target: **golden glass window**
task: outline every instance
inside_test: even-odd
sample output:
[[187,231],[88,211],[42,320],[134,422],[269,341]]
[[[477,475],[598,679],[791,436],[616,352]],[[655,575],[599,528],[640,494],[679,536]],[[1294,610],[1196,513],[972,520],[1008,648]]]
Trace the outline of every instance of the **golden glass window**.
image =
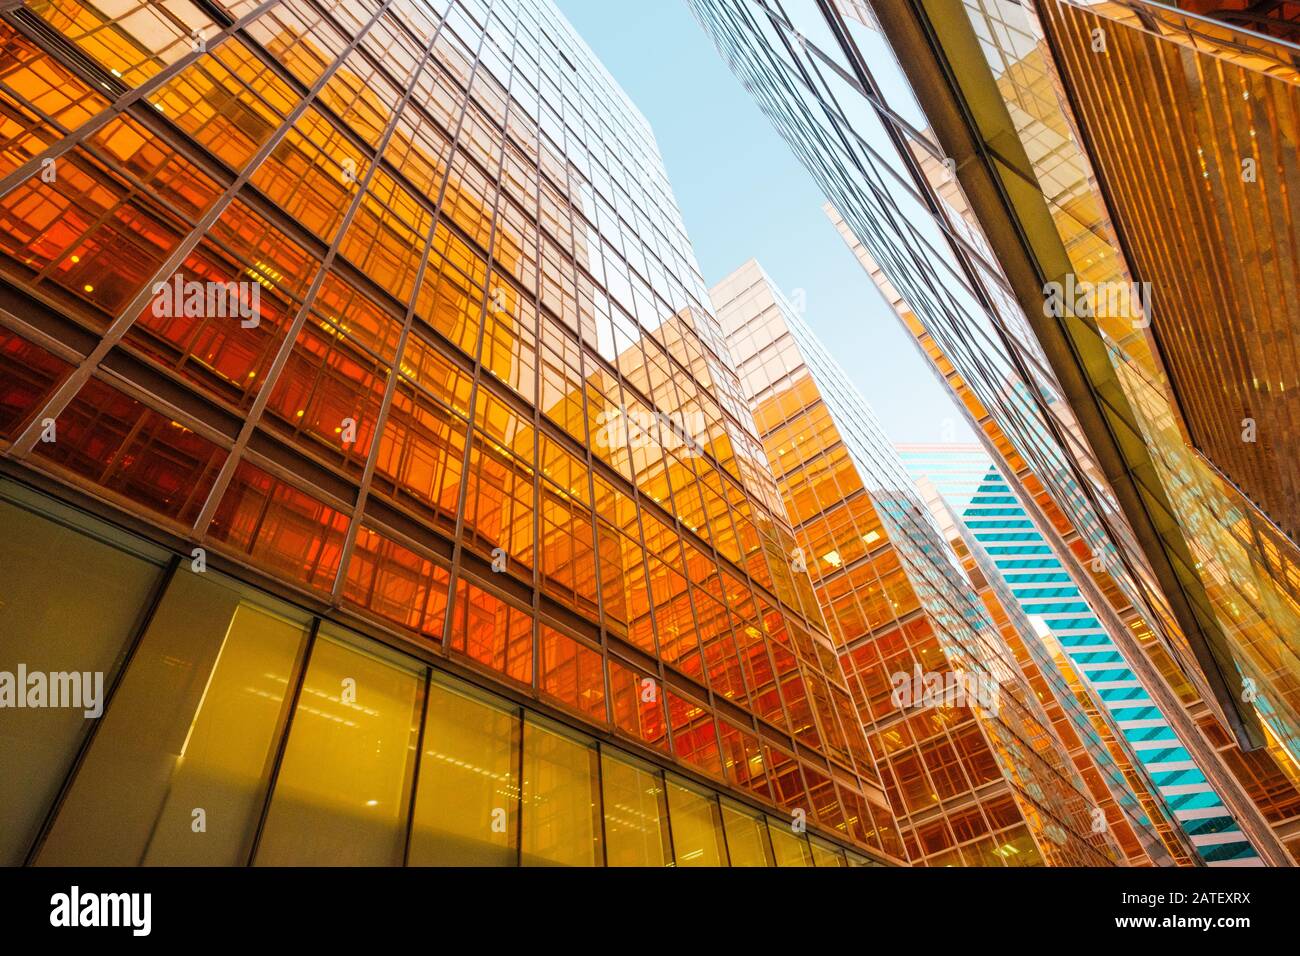
[[[21,865],[93,721],[85,713],[103,709],[105,694],[125,654],[132,632],[161,574],[161,553],[129,545],[103,525],[82,520],[52,502],[6,482],[0,488],[0,647],[0,670],[14,675],[12,691],[32,695],[31,674],[74,673],[90,676],[76,691],[83,706],[0,707],[0,806],[4,807],[5,825],[0,827],[0,865]],[[29,678],[18,687],[19,667]]]
[[311,654],[256,859],[257,865],[399,865],[403,862],[423,676],[377,645],[354,643],[340,632],[327,637],[324,627]]
[[550,865],[593,866],[603,863],[601,843],[600,798],[597,786],[599,758],[593,745],[536,718],[528,717],[524,724],[523,819],[522,864],[526,866]]
[[814,865],[812,853],[805,835],[793,832],[791,824],[768,817],[768,830],[776,863],[779,867],[809,867]]
[[471,866],[513,865],[517,862],[518,844],[520,719],[517,709],[506,707],[449,680],[439,679],[430,684],[408,862],[412,865]]
[[846,863],[843,851],[828,842],[813,836],[810,840],[811,850],[815,867],[845,867]]
[[737,867],[770,867],[776,864],[763,815],[723,799],[720,805],[731,865]]
[[672,858],[667,824],[668,810],[661,772],[649,765],[604,749],[601,756],[601,769],[607,866],[665,866]]
[[716,795],[669,775],[666,785],[672,830],[675,861],[677,866],[690,867],[712,867],[728,865],[721,813]]
[[287,713],[286,697],[309,629],[306,615],[265,599],[210,570],[200,575],[183,566],[171,580],[77,775],[39,858],[41,865],[224,865],[246,865],[268,785],[272,759]]

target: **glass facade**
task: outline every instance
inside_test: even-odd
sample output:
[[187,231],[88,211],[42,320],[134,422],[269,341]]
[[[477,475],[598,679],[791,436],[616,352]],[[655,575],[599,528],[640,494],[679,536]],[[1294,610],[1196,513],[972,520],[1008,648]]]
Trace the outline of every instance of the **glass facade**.
[[[1009,0],[971,0],[952,10],[939,3],[798,3],[781,0],[692,0],[691,5],[727,61],[819,184],[843,233],[989,441],[1033,476],[1034,490],[1063,520],[1085,561],[1096,559],[1095,587],[1111,596],[1127,626],[1112,632],[1261,857],[1274,865],[1292,862],[1284,843],[1295,817],[1294,695],[1297,657],[1293,546],[1188,446],[1155,357],[1147,327],[1161,321],[1157,288],[1154,311],[1123,295],[1088,315],[1073,303],[1054,316],[1045,301],[1049,282],[1107,283],[1135,290],[1058,80],[1055,51],[1029,7]],[[1085,4],[1053,0],[1046,20],[1113,17],[1177,43],[1176,30],[1152,26],[1132,11],[1155,3]],[[1121,68],[1089,64],[1110,83],[1139,83],[1147,64],[1134,52]],[[1128,44],[1111,48],[1111,64]],[[1075,28],[1077,44],[1092,36]],[[1255,49],[1231,52],[1249,60]]]
[[[0,508],[8,526],[25,527],[24,545],[3,544],[6,571],[33,545],[55,554],[97,548],[93,580],[117,579],[124,618],[98,607],[103,629],[86,640],[123,650],[102,721],[80,719],[76,735],[67,731],[68,720],[32,722],[61,710],[0,710],[0,738],[9,765],[51,772],[9,776],[3,863],[48,866],[212,865],[693,866],[819,865],[874,865],[873,856],[791,826],[789,816],[646,760],[351,629],[345,628],[214,570],[198,574],[140,542],[8,481],[0,483]],[[53,670],[72,670],[86,661],[86,647],[63,643],[38,663]],[[65,611],[80,604],[6,592],[5,609]],[[144,592],[134,595],[125,587],[133,574],[143,578]]]
[[[1177,822],[1207,865],[1240,865],[1260,859],[1108,634],[1105,627],[1001,474],[976,445],[972,450],[953,449],[946,463],[942,451],[910,452],[900,449],[900,457],[914,477],[942,486],[968,504],[955,514],[971,550],[978,553],[993,579],[1000,580],[1004,606],[1016,609],[1036,624],[1036,634],[1049,647],[1069,657],[1069,668],[1081,676],[1116,734],[1128,745],[1125,762],[1144,770],[1145,789],[1163,797],[1166,815]],[[970,488],[963,466],[974,460],[984,462],[984,474]]]
[[[1128,630],[1140,636],[1139,651],[1120,650],[1144,688],[1159,690],[1162,681],[1175,691],[1174,704],[1164,704],[1164,715],[1177,715],[1178,708],[1198,706],[1199,695],[1167,649],[1156,638],[1140,611],[1131,603],[1110,574],[1106,562],[1077,531],[1065,509],[1060,508],[996,422],[973,394],[969,384],[945,357],[935,341],[901,300],[892,298],[895,308],[931,362],[966,408],[986,440],[986,450],[996,456],[999,468],[1016,477],[1007,486],[1039,535],[1049,540],[1051,554],[1072,569],[1074,585],[1083,593],[1096,619],[1101,621],[1119,651]],[[1240,750],[1214,717],[1202,712],[1193,724],[1181,726],[1177,732],[1186,745],[1195,746],[1197,732],[1211,742],[1232,775],[1273,825],[1285,824],[1300,808],[1300,777],[1295,764],[1278,739],[1270,736],[1266,750],[1249,753]],[[969,484],[969,457],[955,481],[951,471],[939,475],[934,482],[971,497],[980,486]],[[1030,566],[1044,556],[1035,555],[1025,559],[1010,557],[1002,566],[1012,570]],[[935,473],[936,455],[911,456],[913,462],[924,461],[931,475]],[[1089,627],[1092,618],[1083,615],[1066,618],[1072,624]],[[1062,652],[1056,655],[1066,675],[1074,671]],[[1203,749],[1195,755],[1201,766],[1213,767]],[[890,295],[895,295],[877,270],[871,274]],[[860,257],[873,271],[859,245],[854,246]],[[993,534],[1026,535],[1024,529]],[[1286,843],[1294,851],[1294,840]],[[982,453],[977,459],[989,461]]]
[[[7,537],[0,665],[104,673],[106,710],[99,723],[60,712],[0,711],[7,803],[20,818],[4,830],[6,862],[365,863],[726,864],[730,828],[746,866],[807,855],[883,860],[893,821],[808,579],[788,565],[793,539],[646,121],[547,0],[234,0],[189,6],[37,0],[0,17],[0,461],[12,480],[77,506],[59,519],[54,505],[5,505],[32,533]],[[91,530],[89,512],[131,531]],[[69,656],[45,663],[57,631]],[[230,722],[243,730],[234,740],[211,731]],[[765,834],[786,830],[779,852]]]
[[[1227,481],[1205,495],[1220,497],[1270,540],[1300,541],[1300,422],[1296,397],[1300,383],[1300,344],[1289,296],[1267,291],[1295,289],[1300,279],[1300,255],[1288,237],[1295,217],[1292,119],[1300,102],[1295,23],[1275,41],[1267,39],[1269,8],[1280,27],[1291,4],[1259,4],[1260,13],[1228,29],[1205,16],[1231,18],[1230,5],[1197,2],[1167,5],[1190,7],[1205,17],[1140,2],[1091,5],[1055,1],[1044,5],[1040,23],[1011,21],[1010,27],[1058,45],[1056,66],[1112,221],[1108,245],[1122,248],[1132,274],[1151,284],[1155,320],[1146,331],[1150,341],[1124,342],[1127,363],[1137,366],[1147,354],[1158,356],[1162,369],[1145,377],[1163,402],[1171,403],[1190,443]],[[1023,67],[1011,61],[1002,75],[1007,99],[1019,106],[1040,68],[1032,54]],[[1291,547],[1277,575],[1295,598],[1300,580]],[[1136,118],[1168,135],[1134,135],[1114,117]],[[1093,36],[1106,36],[1106,56],[1093,55]],[[1071,244],[1091,244],[1071,232]],[[1187,467],[1203,470],[1204,460]]]
[[[799,543],[792,560],[807,567],[861,712],[867,716],[868,738],[912,863],[928,865],[1104,865],[1122,860],[1113,832],[1092,826],[1095,802],[1013,649],[1031,638],[1026,621],[998,622],[985,607],[864,402],[788,300],[752,260],[713,289],[713,297]],[[986,698],[898,693],[914,681],[975,678],[994,691]],[[1146,864],[1154,861],[1138,846],[1133,855]]]

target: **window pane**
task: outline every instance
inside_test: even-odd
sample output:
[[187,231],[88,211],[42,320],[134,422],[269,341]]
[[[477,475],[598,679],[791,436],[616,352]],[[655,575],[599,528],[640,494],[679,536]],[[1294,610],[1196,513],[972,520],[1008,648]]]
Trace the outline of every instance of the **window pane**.
[[691,867],[728,865],[724,848],[721,816],[716,797],[689,788],[673,778],[667,780],[667,791],[674,847],[677,865]]
[[666,866],[670,856],[667,828],[667,808],[664,789],[659,772],[623,756],[615,756],[610,750],[601,750],[601,769],[604,803],[607,864],[611,866]]
[[373,644],[374,652],[325,636],[324,629],[313,650],[256,861],[260,865],[400,865],[403,859],[410,786],[417,740],[422,675],[394,662],[396,657]]
[[768,817],[768,829],[777,865],[783,867],[806,867],[813,866],[812,855],[806,839],[803,835],[792,833],[789,823]]
[[175,575],[144,636],[39,858],[46,865],[245,865],[269,778],[270,763],[284,716],[286,693],[307,632],[308,619],[254,603],[215,573],[194,574],[185,565]]
[[594,747],[551,729],[529,718],[524,725],[523,836],[523,865],[562,865],[585,866],[601,865],[599,794],[596,789],[597,755]]
[[831,844],[816,838],[810,838],[810,844],[815,866],[820,867],[842,867],[846,866],[843,852]]
[[517,864],[519,739],[521,727],[517,710],[492,705],[453,688],[434,682],[430,687],[409,860],[410,865],[509,866]]
[[[121,663],[128,642],[161,571],[156,559],[122,550],[103,539],[95,538],[27,509],[58,506],[5,483],[0,502],[0,648],[0,670],[12,676],[11,692],[30,691],[32,675],[71,672],[91,675],[81,685],[102,709],[103,697]],[[0,850],[0,865],[21,865],[92,722],[84,699],[81,706],[0,707]],[[16,686],[20,664],[25,668],[27,688]]]
[[607,718],[604,686],[603,659],[599,652],[578,641],[543,624],[540,634],[541,661],[540,676],[541,691],[602,724]]
[[327,591],[331,588],[337,571],[349,518],[347,514],[327,505],[295,487],[245,461],[239,464],[208,531],[212,536],[244,552],[273,572]]
[[762,816],[723,802],[722,812],[731,865],[739,867],[769,867],[775,865]]

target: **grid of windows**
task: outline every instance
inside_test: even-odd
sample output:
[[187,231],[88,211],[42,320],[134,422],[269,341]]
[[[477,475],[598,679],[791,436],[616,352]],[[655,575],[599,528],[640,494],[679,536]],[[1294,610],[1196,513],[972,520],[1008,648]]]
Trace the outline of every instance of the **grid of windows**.
[[[14,648],[15,633],[3,632],[5,653],[18,652],[31,668],[60,673],[100,665],[106,677],[99,721],[60,708],[0,709],[0,757],[23,772],[5,775],[7,825],[0,861],[44,865],[631,865],[676,866],[872,865],[873,859],[720,790],[651,763],[403,653],[212,570],[199,573],[160,550],[23,489],[4,484],[0,516],[17,534],[0,545],[4,566],[24,572],[4,576],[6,616],[33,623],[30,646]],[[87,562],[75,582],[51,570],[53,561],[74,556]],[[51,641],[49,627],[60,625],[77,641]],[[37,580],[68,581],[56,594],[34,585]],[[773,845],[799,847],[797,854],[776,855]]]
[[[1049,644],[1060,638],[1081,638],[1067,652],[1073,669],[1078,671],[1120,735],[1133,749],[1135,761],[1176,816],[1183,799],[1196,794],[1198,805],[1197,816],[1179,820],[1189,842],[1207,865],[1260,865],[1260,858],[1195,762],[1139,680],[1075,585],[1053,588],[1008,588],[1023,613],[1039,616]],[[988,498],[1010,490],[1001,475],[991,467],[965,514],[975,513]],[[992,532],[977,529],[975,523],[963,519],[976,543],[992,537]],[[1118,712],[1128,712],[1136,705],[1143,705],[1144,718],[1123,720],[1113,717]],[[1076,598],[1072,602],[1039,603],[1033,598],[1045,596],[1044,592]],[[1001,576],[1000,561],[991,559],[990,577]],[[1022,508],[1007,508],[1006,513],[1024,515]]]
[[[861,712],[868,725],[868,738],[911,861],[931,865],[1099,865],[1116,860],[1115,846],[1084,822],[1092,806],[1030,683],[1021,675],[1008,643],[982,605],[867,406],[788,300],[753,260],[714,287],[713,296],[792,521],[796,537]],[[997,688],[998,706],[985,708],[977,703],[899,699],[899,676],[978,674]]]
[[[863,741],[809,589],[785,558],[794,542],[713,315],[648,124],[547,0],[232,0],[176,10],[143,0],[110,8],[79,0],[37,0],[0,17],[0,112],[6,117],[0,152],[0,282],[24,304],[0,317],[0,443],[13,467],[74,486],[228,568],[267,577],[280,590],[499,679],[585,726],[624,735],[651,751],[879,851],[874,807],[887,818]],[[300,814],[271,807],[272,834]],[[295,801],[316,799],[306,768]]]

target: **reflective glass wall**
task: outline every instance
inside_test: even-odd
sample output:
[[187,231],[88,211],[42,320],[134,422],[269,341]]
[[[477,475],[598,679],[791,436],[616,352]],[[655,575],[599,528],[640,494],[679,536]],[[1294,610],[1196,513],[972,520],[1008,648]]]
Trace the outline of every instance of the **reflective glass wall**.
[[[1091,825],[1095,795],[1088,791],[1043,705],[1054,697],[1032,686],[1014,652],[1030,637],[1026,621],[1000,621],[988,611],[914,489],[907,473],[867,405],[797,311],[752,259],[717,285],[712,293],[796,533],[795,561],[807,567],[853,689],[910,860],[928,865],[1101,865],[1122,860],[1111,834]],[[979,680],[989,694],[926,693],[921,687],[952,684],[959,679]]]
[[[358,761],[374,790],[312,770],[346,744],[331,732],[333,687],[346,676],[332,627],[342,624],[449,663],[592,732],[621,738],[642,757],[677,768],[864,850],[883,846],[867,804],[884,801],[854,713],[835,706],[847,693],[807,579],[789,568],[790,534],[646,120],[547,0],[243,0],[198,5],[40,0],[0,15],[0,460],[6,472],[138,531],[184,560],[258,584],[334,623],[315,634],[301,698],[289,708],[281,785],[256,826],[258,855],[280,860],[313,819],[339,821],[357,801],[368,806],[364,860],[391,859],[413,768],[398,752],[424,732],[422,678],[378,654],[365,667],[383,687],[384,711],[360,723],[382,747]],[[559,814],[519,846],[526,860],[569,851],[573,863],[606,851],[575,817]],[[540,779],[579,771],[569,751],[523,734]],[[285,621],[272,615],[258,652],[295,655]],[[246,753],[211,757],[243,778],[262,756],[249,733]],[[257,804],[256,774],[229,800]],[[311,851],[324,859],[337,851],[324,837]],[[51,831],[51,848],[76,841]]]
[[[712,788],[695,776],[683,776],[336,624],[215,571],[198,572],[131,537],[10,483],[0,484],[0,518],[23,534],[0,543],[4,615],[0,651],[21,654],[30,671],[70,672],[92,662],[106,671],[98,717],[69,707],[0,708],[0,756],[15,773],[6,774],[3,864],[51,865],[683,866],[868,865],[870,858]],[[100,599],[92,616],[71,586],[21,589],[23,566],[40,573],[39,555],[96,560],[78,568],[77,588]],[[26,622],[44,650],[17,646],[19,622]],[[75,623],[78,642],[58,639]]]

